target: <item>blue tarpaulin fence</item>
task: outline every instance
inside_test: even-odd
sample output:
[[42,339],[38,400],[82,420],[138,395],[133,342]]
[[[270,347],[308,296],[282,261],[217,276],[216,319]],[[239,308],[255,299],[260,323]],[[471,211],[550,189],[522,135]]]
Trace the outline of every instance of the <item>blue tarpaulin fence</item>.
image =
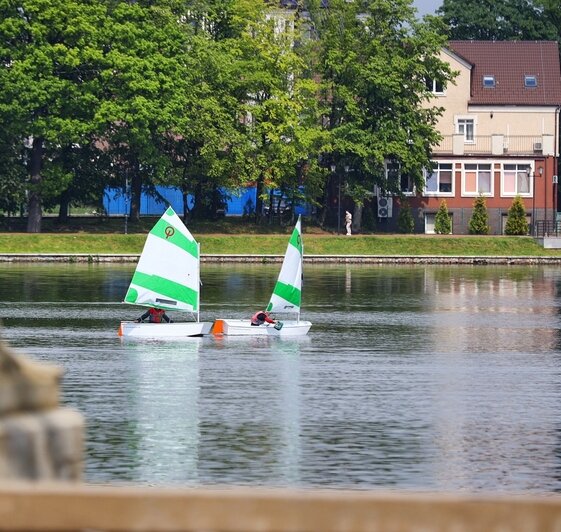
[[[151,216],[157,216],[163,214],[169,205],[178,213],[183,213],[183,197],[180,189],[172,187],[156,186],[157,193],[166,200],[163,202],[158,198],[143,192],[141,196],[140,207],[140,215]],[[226,191],[226,203],[225,216],[240,216],[254,213],[256,204],[256,186],[251,187],[244,187],[239,189]],[[106,188],[104,195],[103,207],[108,215],[125,215],[130,210],[130,199],[123,188]],[[306,205],[298,205],[295,209],[296,214],[309,215],[310,208]],[[189,207],[193,206],[194,198],[189,194],[187,199]]]

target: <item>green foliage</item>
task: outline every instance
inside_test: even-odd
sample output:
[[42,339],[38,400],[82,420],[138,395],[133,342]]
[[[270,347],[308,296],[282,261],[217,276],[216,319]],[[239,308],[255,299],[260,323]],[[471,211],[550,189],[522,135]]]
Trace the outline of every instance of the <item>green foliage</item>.
[[450,234],[452,230],[451,222],[451,218],[447,206],[446,201],[443,199],[435,216],[435,232],[438,234]]
[[[72,0],[55,0],[46,3],[42,0],[27,0],[22,3],[0,2],[0,61],[3,66],[0,70],[0,126],[11,131],[14,145],[12,152],[23,145],[29,146],[18,164],[29,173],[29,231],[40,231],[41,209],[42,202],[59,194],[68,184],[67,174],[59,167],[57,153],[69,145],[83,143],[94,130],[93,116],[97,107],[100,88],[98,64],[103,54],[100,38],[105,24],[106,9],[103,3]],[[24,143],[24,139],[32,142]]]
[[363,208],[362,215],[362,230],[372,232],[376,230],[376,218],[374,212],[374,208],[371,202],[366,202]]
[[413,233],[415,224],[414,223],[414,219],[408,202],[404,201],[401,204],[397,222],[398,230],[401,233]]
[[469,233],[483,235],[489,234],[490,229],[489,224],[489,218],[486,205],[486,201],[483,196],[479,196],[474,202],[474,206],[471,217],[469,221]]
[[[353,170],[344,175],[347,182],[345,189],[356,204],[363,204],[373,185],[377,184],[385,191],[399,193],[399,182],[385,180],[384,161],[391,157],[399,161],[402,171],[410,176],[419,188],[423,185],[422,169],[429,166],[431,148],[440,138],[436,125],[442,109],[424,105],[432,96],[426,85],[426,78],[435,79],[445,85],[454,77],[448,65],[439,59],[440,50],[445,43],[445,28],[435,16],[422,21],[418,21],[408,0],[383,0],[360,2],[349,2],[345,0],[330,0],[328,10],[317,0],[308,2],[312,28],[319,39],[303,50],[307,55],[307,63],[315,67],[321,81],[320,94],[324,126],[328,133],[324,149],[326,164],[338,162],[337,174],[346,166]],[[325,205],[335,205],[326,198]],[[330,174],[335,181],[339,176]]]
[[505,235],[528,235],[528,224],[526,218],[526,214],[524,205],[520,196],[517,195],[513,200],[512,204],[508,211],[508,215],[505,230]]
[[[444,0],[438,13],[442,15],[445,23],[450,27],[450,39],[468,40],[557,40],[560,30],[550,12],[560,5],[557,0],[546,0],[542,2],[534,0]],[[543,8],[543,3],[547,4],[551,3],[550,11]]]
[[409,0],[330,1],[327,10],[320,0],[305,2],[310,18],[297,16],[279,32],[284,19],[271,16],[271,3],[260,0],[159,0],[128,2],[81,0],[27,0],[18,3],[0,0],[0,130],[5,133],[0,140],[1,208],[14,209],[27,193],[30,231],[39,232],[43,207],[99,200],[106,185],[123,187],[126,178],[132,190],[131,214],[138,215],[141,192],[160,184],[176,186],[196,198],[195,211],[212,216],[223,200],[217,191],[257,181],[262,198],[268,188],[279,188],[290,197],[300,184],[305,183],[306,200],[317,206],[334,204],[324,198],[335,190],[327,165],[337,161],[344,195],[363,206],[375,183],[387,192],[397,191],[399,183],[386,181],[383,160],[394,158],[419,187],[433,147],[440,138],[435,126],[442,110],[424,105],[432,97],[424,80],[435,79],[446,85],[454,76],[438,54],[445,43],[445,26],[434,16],[418,21]]

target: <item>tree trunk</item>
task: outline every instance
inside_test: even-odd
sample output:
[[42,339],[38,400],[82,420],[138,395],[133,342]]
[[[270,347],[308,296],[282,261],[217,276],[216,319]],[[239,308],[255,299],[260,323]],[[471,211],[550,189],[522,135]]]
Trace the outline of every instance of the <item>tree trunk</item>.
[[28,212],[27,233],[41,233],[42,211],[41,185],[42,179],[41,171],[43,152],[43,139],[40,137],[34,137],[33,140],[29,164],[30,174],[30,185],[28,197]]
[[58,220],[59,223],[63,224],[68,222],[69,214],[70,192],[67,190],[60,195],[60,200]]
[[325,229],[326,222],[328,210],[329,210],[330,192],[332,178],[332,174],[330,174],[326,182],[323,196],[323,200],[322,207],[319,214],[318,221],[321,228]]
[[131,191],[131,200],[130,215],[131,221],[138,222],[140,221],[140,210],[142,187],[142,181],[139,169],[139,166],[137,162],[135,162],[132,168]]
[[262,172],[258,178],[256,184],[256,201],[255,216],[256,222],[259,222],[261,219],[263,211],[263,204],[262,195],[264,187],[264,177]]
[[187,224],[189,220],[189,216],[190,212],[188,204],[188,192],[184,190],[182,192],[183,218],[183,220],[185,224]]

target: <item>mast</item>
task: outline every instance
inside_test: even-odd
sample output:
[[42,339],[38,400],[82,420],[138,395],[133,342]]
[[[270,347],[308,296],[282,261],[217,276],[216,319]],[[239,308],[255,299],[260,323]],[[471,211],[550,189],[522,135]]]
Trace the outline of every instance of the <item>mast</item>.
[[[302,291],[303,287],[303,261],[304,249],[302,233],[301,220],[301,216],[300,214],[298,218],[298,222],[300,229],[300,235],[301,245],[302,251],[300,257],[301,279],[301,285],[300,287]],[[300,317],[300,310],[301,306],[298,307],[297,319],[297,323],[299,323]]]
[[200,302],[200,290],[201,286],[200,275],[200,244],[201,243],[197,242],[198,257],[197,266],[197,288],[198,286],[197,295],[197,312],[196,321],[199,322]]

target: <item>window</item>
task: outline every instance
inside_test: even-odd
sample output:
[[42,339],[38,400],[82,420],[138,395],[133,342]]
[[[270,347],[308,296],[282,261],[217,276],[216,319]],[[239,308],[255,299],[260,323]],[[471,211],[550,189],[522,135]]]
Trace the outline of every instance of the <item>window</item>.
[[457,121],[457,133],[463,135],[466,142],[474,142],[474,119],[470,118],[458,118]]
[[463,187],[463,193],[466,195],[492,195],[492,175],[491,164],[484,163],[464,164]]
[[494,88],[495,86],[495,77],[492,75],[484,75],[483,78],[483,87],[486,88]]
[[538,83],[537,82],[537,77],[534,75],[525,75],[524,80],[525,87],[530,88],[532,88],[537,87]]
[[505,196],[513,196],[517,195],[526,196],[531,196],[531,168],[529,164],[503,164],[502,181],[502,189],[501,194]]
[[401,174],[400,177],[400,189],[402,193],[407,194],[412,194],[414,191],[414,182],[410,175],[406,174]]
[[393,160],[386,162],[386,178],[389,190],[395,190],[399,189],[403,194],[414,194],[414,180],[407,174],[401,172],[401,167],[398,161]]
[[426,83],[427,89],[431,92],[435,94],[444,94],[444,87],[442,82],[438,80],[434,79],[426,79]]
[[432,172],[427,172],[426,178],[425,191],[426,194],[446,194],[453,195],[453,167],[452,163],[437,163]]
[[[435,223],[436,213],[425,213],[425,234],[435,234]],[[454,233],[453,232],[453,213],[450,213],[451,230],[450,234]]]

